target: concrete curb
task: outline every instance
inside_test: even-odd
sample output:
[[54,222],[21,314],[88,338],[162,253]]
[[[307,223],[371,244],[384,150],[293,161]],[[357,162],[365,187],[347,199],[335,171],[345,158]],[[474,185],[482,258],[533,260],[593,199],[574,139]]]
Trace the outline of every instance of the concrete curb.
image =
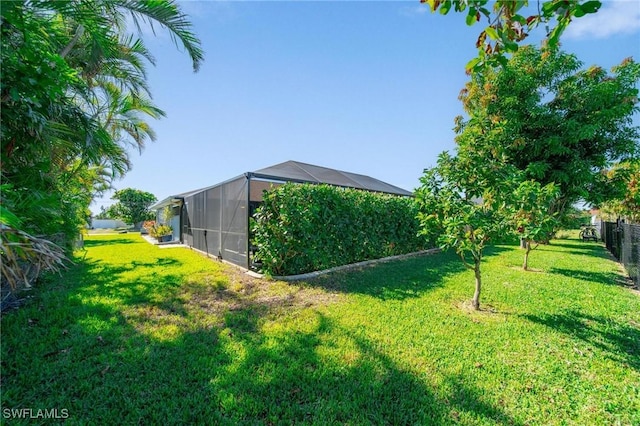
[[[405,259],[415,257],[435,254],[441,252],[440,248],[434,248],[417,252],[383,258],[364,261],[352,264],[344,265],[331,268],[324,270],[307,273],[303,274],[286,276],[273,276],[273,280],[290,281],[296,281],[315,278],[319,276],[335,272],[343,271],[386,262]],[[264,276],[260,274],[255,274],[256,277],[263,278]]]
[[147,235],[140,234],[142,235],[140,236],[149,243],[162,249],[167,248],[180,248],[178,247],[187,248],[189,247],[185,245],[176,240],[165,242],[159,242],[154,238]]

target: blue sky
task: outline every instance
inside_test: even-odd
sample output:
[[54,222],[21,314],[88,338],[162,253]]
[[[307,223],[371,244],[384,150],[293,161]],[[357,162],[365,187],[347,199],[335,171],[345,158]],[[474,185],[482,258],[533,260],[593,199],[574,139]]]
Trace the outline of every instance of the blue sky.
[[[193,73],[187,55],[175,47],[168,34],[158,31],[156,37],[144,37],[158,65],[148,71],[155,102],[168,113],[166,118],[151,123],[159,138],[141,153],[131,150],[132,170],[114,185],[116,189],[135,188],[153,193],[158,199],[220,182],[244,173],[289,160],[295,160],[371,176],[409,190],[417,188],[423,169],[433,166],[440,151],[454,149],[453,119],[463,111],[457,95],[469,78],[463,67],[475,54],[475,42],[481,26],[466,27],[463,14],[433,15],[417,1],[405,2],[272,2],[192,1],[181,3],[206,51],[205,61],[198,73]],[[636,0],[605,0],[599,13],[572,22],[562,40],[563,50],[576,54],[587,66],[595,64],[608,68],[631,56],[640,61],[640,2]],[[108,192],[91,206],[94,213],[113,203]]]

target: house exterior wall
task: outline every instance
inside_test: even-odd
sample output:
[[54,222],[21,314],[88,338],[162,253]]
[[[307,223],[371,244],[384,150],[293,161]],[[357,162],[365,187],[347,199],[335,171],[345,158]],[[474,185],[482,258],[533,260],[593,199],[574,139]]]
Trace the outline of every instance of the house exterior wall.
[[181,232],[180,227],[180,216],[174,216],[172,217],[171,217],[168,224],[171,226],[172,230],[172,240],[175,241],[179,241]]
[[111,219],[93,219],[90,225],[91,229],[113,229],[122,227],[126,227],[126,225],[123,221],[119,220]]
[[268,191],[278,186],[283,185],[283,182],[266,181],[264,180],[251,179],[250,186],[250,201],[259,202],[263,202],[263,192]]

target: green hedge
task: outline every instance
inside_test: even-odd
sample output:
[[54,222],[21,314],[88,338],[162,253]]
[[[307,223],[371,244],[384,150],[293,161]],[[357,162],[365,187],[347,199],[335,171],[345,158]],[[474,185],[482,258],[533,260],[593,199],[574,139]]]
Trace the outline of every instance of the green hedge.
[[265,194],[262,206],[258,209],[252,222],[253,243],[257,248],[256,258],[262,262],[263,272],[273,275],[293,275],[376,258],[413,252],[427,248],[425,239],[417,236],[420,222],[416,219],[417,207],[413,198],[395,196],[325,185],[297,184],[288,183]]

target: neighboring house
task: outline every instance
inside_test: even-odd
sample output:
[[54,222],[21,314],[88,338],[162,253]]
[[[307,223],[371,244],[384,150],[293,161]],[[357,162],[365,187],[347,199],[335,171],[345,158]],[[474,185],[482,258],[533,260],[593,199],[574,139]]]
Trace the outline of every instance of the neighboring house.
[[[159,223],[168,223],[172,226],[174,240],[179,240],[184,244],[201,251],[210,254],[247,269],[251,263],[249,221],[255,210],[262,201],[263,191],[287,182],[308,183],[320,183],[404,196],[413,196],[411,192],[365,175],[356,174],[293,161],[289,161],[244,174],[213,186],[171,196],[151,206],[149,210],[155,210]],[[171,214],[168,220],[164,217],[169,206]]]
[[590,208],[589,213],[591,215],[590,224],[597,229],[598,234],[602,233],[601,232],[601,224],[602,220],[599,209],[591,209]]
[[123,221],[114,219],[92,219],[90,226],[90,229],[111,229],[122,228],[127,226]]

